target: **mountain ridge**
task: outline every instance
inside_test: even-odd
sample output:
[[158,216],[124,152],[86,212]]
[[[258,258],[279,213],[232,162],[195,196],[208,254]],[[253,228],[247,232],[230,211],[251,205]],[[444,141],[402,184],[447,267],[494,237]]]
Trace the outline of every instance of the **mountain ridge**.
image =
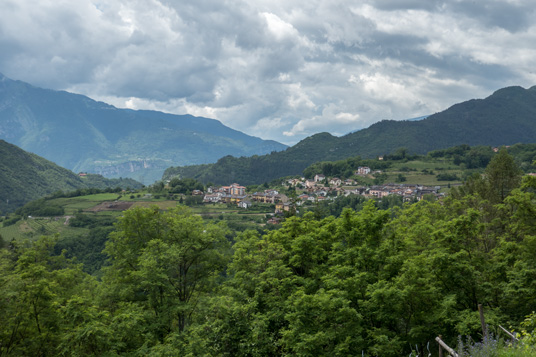
[[[384,155],[403,147],[416,154],[423,154],[429,151],[465,144],[472,146],[481,145],[499,146],[535,142],[536,134],[536,86],[525,89],[519,86],[501,88],[484,99],[473,99],[453,105],[441,112],[430,115],[426,118],[418,121],[404,120],[400,121],[390,120],[379,121],[364,129],[339,137],[335,137],[328,133],[319,133],[305,139],[283,151],[258,157],[220,160],[214,164],[201,166],[171,167],[164,172],[163,180],[176,176],[195,178],[203,182],[225,183],[221,176],[228,182],[235,181],[245,185],[262,183],[283,176],[300,175],[307,166],[317,161],[333,161],[355,156],[370,158]],[[264,167],[268,174],[260,176],[258,166]]]
[[[263,140],[230,128],[215,119],[143,110],[121,109],[79,94],[39,88],[25,82],[12,80],[0,74],[0,138],[33,152],[71,170],[94,172],[126,177],[145,178],[145,184],[160,178],[165,168],[174,165],[214,162],[223,155],[249,156],[285,149],[286,145],[270,140]],[[138,167],[131,170],[124,167]]]

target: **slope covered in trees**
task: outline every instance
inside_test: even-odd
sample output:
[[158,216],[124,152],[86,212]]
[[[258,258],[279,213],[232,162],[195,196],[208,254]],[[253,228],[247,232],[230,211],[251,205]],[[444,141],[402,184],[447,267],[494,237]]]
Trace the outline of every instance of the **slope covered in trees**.
[[403,146],[410,154],[424,154],[429,151],[441,149],[464,144],[472,146],[479,145],[493,146],[510,145],[518,143],[533,143],[536,136],[536,86],[529,89],[511,87],[501,89],[484,99],[472,100],[454,105],[443,112],[437,113],[419,121],[401,121],[385,120],[372,125],[368,128],[340,137],[335,137],[326,133],[317,134],[305,139],[284,151],[261,156],[233,158],[226,157],[213,164],[196,166],[172,167],[164,171],[164,180],[173,176],[190,177],[205,182],[223,183],[236,181],[246,185],[267,182],[279,177],[300,174],[307,166],[320,161],[333,161],[355,156],[370,158],[391,153]]
[[496,332],[498,325],[527,330],[526,346],[510,351],[512,355],[529,356],[534,354],[535,318],[524,319],[533,311],[536,301],[536,224],[533,217],[536,206],[536,178],[527,176],[519,183],[519,173],[511,156],[503,150],[491,160],[484,176],[476,178],[441,202],[424,202],[388,210],[380,210],[370,201],[358,212],[348,209],[337,218],[316,219],[313,214],[288,219],[281,229],[263,234],[248,230],[233,238],[224,226],[207,223],[183,208],[163,212],[155,208],[136,208],[126,212],[109,238],[105,251],[109,259],[100,281],[83,273],[80,267],[62,256],[52,256],[54,239],[45,237],[31,244],[17,243],[0,251],[0,283],[5,297],[0,300],[0,315],[6,317],[0,327],[0,355],[146,355],[275,356],[290,355],[313,356],[399,356],[436,347],[432,342],[439,333],[449,345],[456,347],[459,335],[482,339],[478,305],[483,304],[489,329]]
[[84,188],[98,188],[102,189],[115,187],[132,188],[141,187],[140,183],[131,179],[106,179],[99,175],[88,175],[82,178],[72,172],[34,154],[25,151],[0,139],[0,214],[13,211],[28,202],[57,191],[72,191]]

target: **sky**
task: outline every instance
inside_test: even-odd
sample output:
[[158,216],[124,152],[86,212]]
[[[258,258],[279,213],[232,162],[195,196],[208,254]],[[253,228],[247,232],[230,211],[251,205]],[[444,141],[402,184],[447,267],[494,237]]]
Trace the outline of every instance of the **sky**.
[[5,76],[41,87],[78,93],[122,108],[149,109],[218,119],[226,125],[251,135],[291,145],[312,134],[326,131],[338,136],[364,128],[383,119],[403,120],[436,113],[460,102],[475,98],[484,98],[503,87],[517,85],[528,88],[536,84],[536,3],[532,0],[365,0],[359,1],[315,0],[0,0],[0,70]]

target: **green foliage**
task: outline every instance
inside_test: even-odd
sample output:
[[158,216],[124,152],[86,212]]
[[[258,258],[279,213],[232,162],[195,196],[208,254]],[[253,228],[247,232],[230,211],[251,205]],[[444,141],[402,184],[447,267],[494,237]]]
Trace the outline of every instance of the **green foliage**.
[[123,189],[127,190],[130,189],[139,189],[143,187],[141,183],[131,178],[106,178],[101,175],[93,174],[87,174],[83,181],[88,188],[89,189],[98,189],[103,190],[112,189],[112,188],[119,192]]
[[105,216],[98,216],[94,214],[84,213],[79,212],[74,215],[69,221],[69,225],[72,227],[100,228],[106,226],[110,226],[114,224],[115,220],[113,217]]
[[3,227],[7,227],[13,225],[22,219],[22,216],[18,215],[11,215],[3,221]]
[[177,178],[173,178],[169,184],[170,188],[170,192],[175,193],[186,194],[190,195],[192,191],[196,190],[200,190],[200,191],[204,190],[204,185],[199,182],[195,180],[190,178],[182,179]]
[[64,215],[65,212],[63,207],[50,201],[43,199],[37,199],[39,200],[32,201],[28,203],[22,207],[16,210],[16,214],[24,217],[33,216],[43,216],[45,217],[60,216]]
[[518,187],[521,181],[521,172],[513,157],[507,152],[505,148],[501,148],[499,152],[490,162],[485,171],[485,175],[489,185],[489,197],[491,202],[502,202],[510,192],[514,188]]
[[363,208],[365,203],[367,200],[364,196],[358,195],[350,195],[343,197],[339,197],[332,202],[322,202],[318,204],[317,209],[315,209],[315,215],[321,219],[330,216],[339,217],[342,213],[345,208],[349,208],[355,211],[359,211]]
[[456,181],[460,179],[457,175],[453,174],[445,173],[441,173],[436,175],[437,181]]
[[453,190],[452,194],[457,197],[461,195],[477,194],[481,197],[486,199],[495,204],[503,201],[512,189],[519,186],[521,181],[521,170],[517,165],[513,157],[503,147],[496,156],[494,156],[485,170],[484,175],[475,174],[468,179],[464,186],[457,190]]
[[398,174],[395,180],[395,182],[399,183],[404,182],[407,180],[406,176],[402,175],[403,174]]
[[536,313],[532,311],[532,313],[526,316],[526,317],[520,325],[521,329],[521,337],[524,343],[532,345],[536,347]]
[[525,172],[532,172],[534,169],[533,163],[536,159],[536,144],[516,144],[509,147],[507,152],[513,156],[514,156],[516,162],[521,169]]
[[62,338],[72,325],[72,321],[64,315],[64,309],[75,295],[82,292],[91,282],[78,267],[72,264],[62,256],[51,256],[50,252],[55,242],[50,238],[44,237],[27,247],[18,246],[9,251],[4,250],[0,251],[0,285],[2,289],[2,298],[0,302],[0,315],[2,319],[0,326],[0,355],[57,355],[57,346],[62,343]]
[[151,311],[152,331],[159,341],[163,342],[167,334],[177,327],[179,332],[183,331],[189,324],[197,305],[205,293],[209,292],[223,267],[226,261],[226,232],[223,226],[203,223],[202,219],[183,207],[178,207],[162,213],[156,206],[151,208],[138,207],[125,212],[118,222],[117,230],[111,234],[105,250],[110,257],[110,267],[106,269],[103,279],[115,292],[115,299],[138,304]]
[[386,155],[384,156],[384,160],[400,161],[404,161],[415,160],[418,156],[413,154],[413,155],[408,153],[408,148],[404,147],[400,147],[391,154]]
[[[533,341],[530,340],[530,336],[522,336],[519,341],[513,341],[508,338],[495,337],[493,333],[489,337],[485,337],[481,342],[476,342],[469,338],[464,341],[460,336],[456,350],[456,351],[460,357],[529,357],[536,356],[536,346]],[[526,318],[530,320],[530,316]],[[521,324],[524,325],[525,321]]]
[[432,151],[427,154],[433,158],[446,158],[453,159],[454,165],[459,165],[463,164],[467,169],[484,168],[488,165],[493,155],[493,149],[489,146],[477,146],[471,147],[468,145],[465,144],[456,146],[446,149]]
[[[205,223],[200,216],[181,206],[167,211],[137,207],[126,211],[114,226],[99,226],[99,218],[80,212],[72,221],[90,232],[86,240],[81,236],[61,239],[41,238],[34,243],[16,244],[0,251],[0,284],[3,294],[0,304],[0,316],[6,317],[0,325],[0,355],[138,355],[273,356],[290,355],[313,356],[400,356],[423,350],[440,333],[449,346],[457,346],[460,334],[472,341],[482,341],[478,304],[482,304],[491,331],[499,325],[512,326],[524,335],[522,343],[512,346],[491,340],[459,346],[460,352],[475,356],[534,356],[534,310],[536,295],[536,179],[526,176],[520,184],[513,175],[504,175],[493,181],[494,170],[517,173],[509,157],[500,152],[489,164],[485,174],[441,201],[406,204],[389,197],[365,202],[351,196],[342,199],[333,212],[341,212],[335,217],[323,211],[331,207],[319,205],[315,211],[287,218],[279,228],[270,231],[246,230],[236,235],[230,251],[228,229],[220,224]],[[110,258],[96,281],[68,258],[81,253],[93,269],[98,269],[100,258],[92,256],[108,238],[104,253]],[[501,200],[491,188],[491,182],[507,185]]]
[[374,176],[374,180],[373,181],[374,185],[380,185],[384,183],[387,179],[387,177],[388,177],[386,173],[382,172],[383,173],[376,173],[372,176]]
[[87,228],[90,230],[78,234],[74,233],[62,235],[58,240],[54,248],[54,254],[65,254],[66,258],[74,259],[78,262],[83,264],[83,270],[89,274],[100,275],[100,270],[105,264],[107,256],[103,253],[109,234],[115,230],[113,226],[115,219],[110,216],[101,216],[79,213],[69,220],[69,227]]
[[203,196],[187,196],[184,203],[186,203],[184,204],[191,207],[194,206],[201,205],[203,201]]

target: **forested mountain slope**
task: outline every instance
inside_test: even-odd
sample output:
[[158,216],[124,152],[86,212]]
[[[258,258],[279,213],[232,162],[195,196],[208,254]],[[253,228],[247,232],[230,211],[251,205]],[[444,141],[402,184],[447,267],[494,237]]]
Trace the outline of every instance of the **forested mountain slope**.
[[508,87],[497,91],[485,99],[476,99],[454,105],[446,110],[418,121],[401,121],[385,120],[372,125],[368,128],[340,137],[335,137],[327,133],[316,134],[283,151],[261,156],[236,158],[224,157],[214,164],[188,167],[172,167],[165,171],[164,179],[178,175],[182,177],[192,177],[205,182],[223,183],[235,181],[245,185],[262,183],[283,176],[301,174],[306,167],[315,162],[322,161],[332,161],[358,155],[364,158],[371,158],[390,153],[403,146],[411,153],[423,154],[429,151],[463,144],[500,146],[518,143],[534,143],[536,136],[536,86],[529,89],[518,87]]
[[89,175],[83,178],[72,172],[34,154],[25,151],[0,139],[0,214],[12,211],[28,202],[57,191],[71,191],[83,188],[99,188],[116,187],[120,186],[124,188],[128,187],[135,188],[142,185],[133,179],[106,179],[99,175]]
[[245,156],[268,153],[286,148],[283,144],[250,136],[225,126],[217,120],[187,115],[174,115],[153,111],[139,111],[117,108],[81,95],[37,88],[23,82],[12,80],[0,74],[0,138],[12,143],[76,172],[85,171],[102,174],[107,177],[133,177],[145,183],[151,183],[160,178],[165,168],[174,165],[184,165],[214,162],[224,155]]

